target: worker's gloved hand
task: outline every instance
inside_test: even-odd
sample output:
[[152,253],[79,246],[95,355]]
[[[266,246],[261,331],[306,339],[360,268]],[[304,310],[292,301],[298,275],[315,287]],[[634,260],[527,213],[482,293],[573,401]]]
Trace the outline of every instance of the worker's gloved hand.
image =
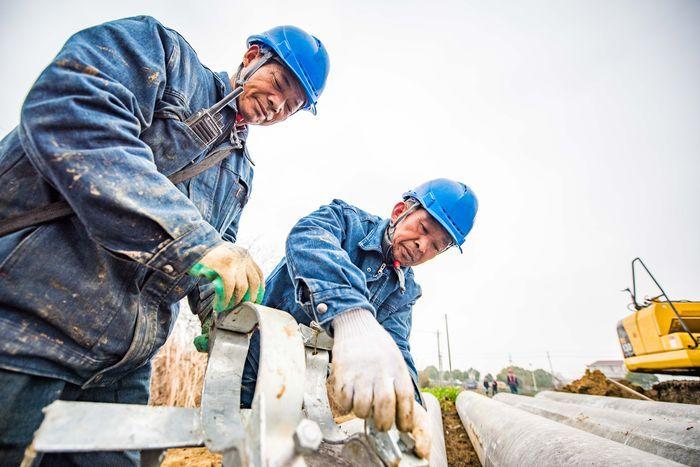
[[[208,278],[214,286],[216,296],[213,305],[213,310],[217,312],[231,309],[243,301],[253,301],[260,304],[264,295],[264,284],[262,271],[249,255],[248,251],[229,243],[221,243],[208,252],[203,258],[187,272],[192,276]],[[204,313],[202,323],[202,334],[194,339],[194,345],[199,352],[207,352],[209,345],[209,331],[213,322],[214,315]]]
[[420,457],[424,459],[428,459],[430,454],[431,442],[431,436],[428,417],[426,409],[422,406],[414,398],[413,424],[413,428],[411,432],[415,442],[414,452]]
[[214,303],[214,310],[219,312],[231,309],[243,301],[251,301],[260,302],[264,294],[264,284],[262,271],[249,254],[247,250],[227,242],[223,242],[212,249],[196,264],[188,271],[190,275],[205,277],[211,281],[214,285],[217,297]]
[[357,309],[342,313],[333,320],[334,333],[332,383],[335,401],[345,410],[352,410],[357,417],[366,418],[373,415],[375,425],[379,431],[388,431],[396,420],[397,429],[412,433],[416,442],[416,454],[426,458],[430,450],[430,440],[427,416],[422,408],[414,400],[414,388],[406,365],[401,353],[392,338],[376,320],[369,310]]

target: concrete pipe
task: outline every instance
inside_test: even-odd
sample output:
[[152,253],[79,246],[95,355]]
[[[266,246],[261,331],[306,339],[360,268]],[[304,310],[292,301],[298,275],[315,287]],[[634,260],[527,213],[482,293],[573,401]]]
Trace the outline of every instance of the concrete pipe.
[[669,459],[688,465],[700,467],[700,431],[690,422],[650,415],[639,414],[611,409],[603,409],[572,404],[505,393],[495,395],[494,399],[529,412],[596,435]]
[[650,401],[601,396],[548,391],[544,391],[537,394],[536,398],[568,403],[605,409],[612,409],[641,414],[665,417],[671,419],[679,419],[692,421],[700,424],[700,405]]
[[553,421],[530,413],[472,392],[464,391],[458,397],[456,402],[458,413],[484,467],[497,466],[530,465],[544,466],[585,465],[625,466],[634,465],[656,466],[681,465],[675,462]]
[[422,395],[428,415],[430,425],[431,435],[430,467],[447,467],[446,449],[444,435],[444,431],[440,404],[436,398],[430,393],[423,392]]

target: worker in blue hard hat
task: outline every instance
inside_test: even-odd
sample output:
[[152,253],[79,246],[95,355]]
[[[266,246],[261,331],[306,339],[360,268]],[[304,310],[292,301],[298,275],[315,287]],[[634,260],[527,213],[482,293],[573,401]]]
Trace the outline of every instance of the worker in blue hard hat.
[[[214,293],[208,279],[221,279],[220,308],[230,308],[246,296],[262,296],[262,272],[247,251],[235,245],[240,216],[251,193],[254,166],[247,148],[248,125],[278,123],[301,109],[314,112],[330,71],[327,50],[317,38],[294,26],[280,26],[248,38],[241,65],[235,73],[213,72],[199,61],[194,50],[181,35],[150,17],[141,16],[104,23],[72,35],[30,89],[22,107],[19,125],[0,141],[0,283],[0,465],[17,465],[43,417],[42,408],[58,399],[145,404],[149,396],[150,360],[166,340],[178,313],[178,302],[187,295],[194,312],[207,312]],[[46,460],[58,464],[121,465],[138,464],[138,453],[104,453],[87,455],[70,454]]]
[[[430,439],[427,414],[420,404],[417,373],[409,346],[412,318],[412,308],[423,292],[414,278],[413,267],[431,260],[452,247],[461,248],[473,225],[478,206],[477,199],[472,190],[461,182],[436,178],[405,193],[402,200],[395,204],[388,219],[373,215],[340,200],[335,200],[299,220],[287,238],[285,256],[267,279],[264,305],[290,312],[297,321],[313,328],[318,325],[335,336],[332,351],[332,376],[335,398],[343,408],[362,418],[372,417],[379,430],[388,430],[394,422],[401,430],[413,432],[416,453],[423,458],[429,457]],[[242,404],[249,407],[254,395],[259,353],[259,335],[254,333],[242,380]]]

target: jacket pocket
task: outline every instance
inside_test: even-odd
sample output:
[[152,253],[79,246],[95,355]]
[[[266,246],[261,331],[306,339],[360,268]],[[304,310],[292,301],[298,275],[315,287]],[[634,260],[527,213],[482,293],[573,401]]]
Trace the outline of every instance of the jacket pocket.
[[89,239],[82,229],[75,229],[70,218],[40,226],[21,241],[0,267],[2,282],[0,302],[23,312],[28,320],[46,323],[87,351],[92,347],[117,313],[121,312],[125,281],[132,276],[132,271],[121,268],[113,258]]
[[34,237],[40,233],[41,229],[47,227],[46,225],[40,225],[36,227],[31,227],[5,236],[0,239],[1,244],[0,249],[0,278],[3,270],[11,268],[13,264],[21,258],[22,252],[27,249],[26,244],[31,244]]

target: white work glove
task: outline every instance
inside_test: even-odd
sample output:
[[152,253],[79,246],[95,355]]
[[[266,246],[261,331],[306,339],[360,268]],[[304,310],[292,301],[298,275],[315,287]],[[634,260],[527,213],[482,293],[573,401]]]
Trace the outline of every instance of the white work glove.
[[390,430],[395,419],[398,430],[412,433],[416,443],[415,451],[420,457],[427,458],[430,451],[430,435],[426,411],[414,399],[414,388],[405,362],[399,349],[391,337],[376,320],[370,311],[362,309],[355,309],[341,314],[333,320],[334,335],[332,376],[331,374],[334,397],[341,407],[361,418],[368,418],[372,413],[377,430],[384,431]]
[[217,297],[215,309],[221,311],[230,309],[245,299],[251,301],[260,302],[264,293],[264,283],[262,271],[252,258],[247,250],[227,242],[223,242],[213,248],[190,270],[190,274],[207,278],[212,281],[216,289]]

